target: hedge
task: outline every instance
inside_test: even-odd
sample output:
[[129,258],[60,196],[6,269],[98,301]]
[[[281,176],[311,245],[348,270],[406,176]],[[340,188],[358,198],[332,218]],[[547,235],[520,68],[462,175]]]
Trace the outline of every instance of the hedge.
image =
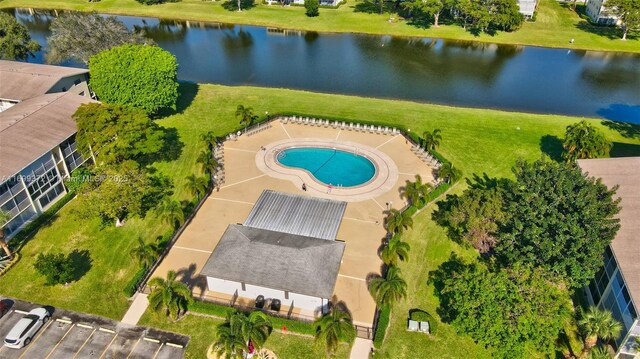
[[132,297],[135,293],[137,289],[139,283],[142,281],[146,274],[148,269],[146,267],[142,267],[144,268],[141,268],[132,276],[130,280],[125,287],[123,291],[128,298]]
[[376,348],[380,348],[383,343],[386,333],[387,328],[389,324],[390,318],[390,306],[383,306],[380,310],[379,314],[375,333],[373,343]]

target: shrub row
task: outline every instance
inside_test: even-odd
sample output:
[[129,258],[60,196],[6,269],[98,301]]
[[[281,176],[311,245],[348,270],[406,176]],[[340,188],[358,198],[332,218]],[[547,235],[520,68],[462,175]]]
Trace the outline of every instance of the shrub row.
[[130,280],[126,285],[123,291],[127,297],[128,298],[132,297],[135,293],[140,282],[142,281],[146,274],[148,269],[146,267],[142,267],[144,268],[141,268],[132,276]]
[[373,343],[376,348],[380,348],[384,340],[389,322],[390,318],[390,306],[383,306],[380,310],[379,314],[375,333]]

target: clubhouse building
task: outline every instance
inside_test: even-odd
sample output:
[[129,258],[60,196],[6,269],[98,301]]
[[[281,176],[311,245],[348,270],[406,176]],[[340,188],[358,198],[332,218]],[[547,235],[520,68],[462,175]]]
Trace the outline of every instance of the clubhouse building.
[[77,130],[72,115],[81,104],[93,102],[88,85],[88,70],[82,69],[8,61],[0,61],[0,208],[9,213],[10,219],[5,223],[0,223],[4,227],[6,236],[10,238],[64,195],[66,191],[63,181],[75,169],[88,159],[76,151],[75,134]]
[[640,322],[638,318],[638,311],[640,303],[640,157],[628,157],[626,158],[615,158],[578,160],[578,164],[589,177],[602,178],[602,182],[610,188],[618,185],[617,196],[621,198],[621,210],[618,215],[621,226],[616,236],[604,254],[604,266],[597,274],[585,290],[588,300],[598,308],[610,310],[615,318],[624,325],[621,336],[615,340],[617,347],[616,358],[632,359],[637,357],[640,352],[640,348],[636,342],[636,338],[640,337]]

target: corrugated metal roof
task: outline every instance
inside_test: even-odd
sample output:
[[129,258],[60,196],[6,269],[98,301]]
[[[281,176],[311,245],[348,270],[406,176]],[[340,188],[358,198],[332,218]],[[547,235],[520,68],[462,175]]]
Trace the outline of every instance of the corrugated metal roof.
[[303,236],[331,240],[335,240],[346,206],[346,202],[283,193],[265,189],[256,203],[244,223],[245,226],[293,234]]
[[346,243],[339,241],[329,241],[286,233],[230,224],[200,273],[206,276],[265,287],[328,299],[332,297]]

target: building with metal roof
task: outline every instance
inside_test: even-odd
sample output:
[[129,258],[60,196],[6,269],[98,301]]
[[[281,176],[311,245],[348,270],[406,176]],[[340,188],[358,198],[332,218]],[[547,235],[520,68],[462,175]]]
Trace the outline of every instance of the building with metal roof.
[[588,299],[597,307],[610,310],[615,318],[623,324],[624,329],[620,337],[615,339],[618,346],[617,358],[635,358],[640,352],[634,338],[640,337],[640,323],[638,317],[638,312],[640,301],[640,157],[577,160],[578,166],[590,177],[600,178],[605,185],[610,188],[618,186],[616,194],[620,199],[621,210],[618,216],[620,220],[620,228],[611,244],[604,253],[604,265],[586,289]]
[[62,180],[89,158],[77,153],[75,140],[76,126],[72,116],[81,104],[92,102],[87,83],[88,70],[54,66],[33,64],[11,61],[0,61],[0,208],[9,213],[10,219],[5,223],[0,223],[4,227],[6,236],[10,238],[64,195],[67,191]]
[[268,300],[277,300],[284,306],[318,314],[325,311],[333,294],[346,243],[335,239],[346,206],[344,202],[264,190],[243,225],[230,224],[199,274],[207,277],[207,285],[210,291],[253,300],[261,296]]

